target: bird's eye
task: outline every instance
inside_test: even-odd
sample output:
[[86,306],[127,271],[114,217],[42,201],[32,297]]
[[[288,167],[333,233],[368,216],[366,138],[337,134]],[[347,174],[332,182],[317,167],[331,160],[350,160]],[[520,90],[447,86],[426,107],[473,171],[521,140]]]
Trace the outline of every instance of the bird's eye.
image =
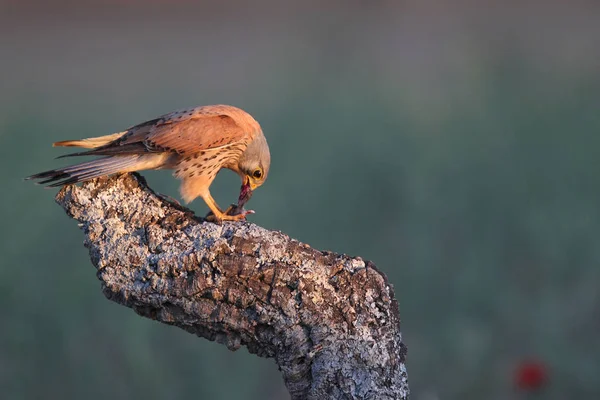
[[257,179],[260,179],[262,176],[262,171],[259,169],[258,169],[253,172],[253,177]]

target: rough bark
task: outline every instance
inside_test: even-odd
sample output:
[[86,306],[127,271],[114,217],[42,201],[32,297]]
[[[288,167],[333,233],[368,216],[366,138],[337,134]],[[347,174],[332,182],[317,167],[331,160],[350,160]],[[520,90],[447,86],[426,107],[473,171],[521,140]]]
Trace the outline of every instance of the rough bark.
[[57,195],[57,201],[79,224],[85,234],[85,242],[107,298],[132,309],[142,316],[182,328],[191,333],[224,344],[233,351],[245,345],[252,354],[274,358],[280,369],[292,399],[407,399],[409,393],[405,364],[406,348],[402,342],[398,306],[387,278],[368,261],[314,249],[279,232],[266,230],[248,222],[227,222],[220,225],[204,222],[190,211],[155,194],[138,174],[126,174],[109,178],[101,178],[76,186],[65,187]]

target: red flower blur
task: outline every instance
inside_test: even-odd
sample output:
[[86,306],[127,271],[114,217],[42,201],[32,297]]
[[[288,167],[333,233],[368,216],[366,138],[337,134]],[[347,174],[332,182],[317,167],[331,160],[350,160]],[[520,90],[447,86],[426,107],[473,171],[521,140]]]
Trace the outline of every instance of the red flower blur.
[[516,387],[525,390],[531,391],[540,389],[546,382],[548,377],[546,366],[541,362],[533,360],[521,362],[517,367],[514,379]]

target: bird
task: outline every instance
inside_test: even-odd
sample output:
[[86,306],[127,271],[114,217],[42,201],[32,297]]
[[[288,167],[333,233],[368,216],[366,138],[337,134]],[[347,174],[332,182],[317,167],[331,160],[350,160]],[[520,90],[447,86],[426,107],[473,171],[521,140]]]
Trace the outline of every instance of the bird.
[[[215,222],[240,220],[253,211],[247,211],[242,207],[250,198],[254,190],[264,183],[269,173],[270,163],[269,147],[260,125],[250,114],[237,107],[219,104],[196,107],[172,112],[131,127],[124,131],[103,136],[74,140],[54,142],[53,147],[77,147],[91,150],[68,154],[58,157],[103,156],[93,160],[32,175],[26,178],[51,187],[59,187],[73,184],[112,174],[145,170],[172,169],[175,177],[181,180],[179,191],[186,204],[199,197],[203,199],[213,214]],[[225,210],[221,209],[211,195],[209,189],[218,172],[224,168],[230,169],[239,175],[242,181],[238,203]],[[237,209],[238,214],[230,215],[231,208]]]

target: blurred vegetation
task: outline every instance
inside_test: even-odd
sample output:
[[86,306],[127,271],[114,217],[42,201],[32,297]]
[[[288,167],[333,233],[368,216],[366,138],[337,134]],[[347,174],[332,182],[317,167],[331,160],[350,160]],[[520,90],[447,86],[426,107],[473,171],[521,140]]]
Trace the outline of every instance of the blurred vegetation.
[[[545,362],[551,378],[538,399],[599,398],[600,329],[600,226],[598,172],[600,81],[596,71],[598,51],[577,59],[570,46],[582,37],[557,31],[556,51],[550,56],[533,51],[529,25],[521,24],[523,40],[496,41],[495,25],[464,28],[458,22],[442,29],[455,35],[430,38],[428,25],[395,26],[387,8],[370,14],[371,19],[356,23],[365,10],[350,8],[338,18],[330,36],[331,20],[325,17],[307,26],[309,13],[242,20],[218,15],[211,25],[165,23],[156,31],[138,32],[161,18],[124,15],[110,26],[100,17],[90,25],[67,17],[63,26],[41,27],[23,16],[4,29],[3,54],[13,55],[1,68],[0,129],[2,195],[0,238],[0,304],[4,313],[0,337],[0,387],[6,399],[62,398],[67,399],[136,398],[287,399],[274,362],[249,355],[245,349],[232,353],[221,346],[145,319],[103,298],[78,228],[53,201],[53,194],[22,180],[24,176],[68,162],[52,158],[63,153],[50,147],[52,141],[107,134],[180,107],[227,102],[250,111],[261,123],[269,141],[273,158],[270,178],[249,203],[258,212],[250,219],[264,227],[280,230],[315,247],[361,256],[374,261],[390,278],[399,301],[403,335],[408,347],[409,382],[415,399],[517,398],[511,375],[519,361],[532,356]],[[240,184],[232,172],[222,172],[214,186],[215,197],[224,204],[234,199]],[[178,184],[165,171],[144,173],[153,189],[176,197]],[[389,49],[390,32],[397,32],[397,48]],[[198,200],[191,207],[204,215],[207,207]],[[427,21],[428,15],[415,14],[416,21]],[[180,14],[170,15],[168,21],[180,21]],[[563,56],[578,63],[562,63]]]

